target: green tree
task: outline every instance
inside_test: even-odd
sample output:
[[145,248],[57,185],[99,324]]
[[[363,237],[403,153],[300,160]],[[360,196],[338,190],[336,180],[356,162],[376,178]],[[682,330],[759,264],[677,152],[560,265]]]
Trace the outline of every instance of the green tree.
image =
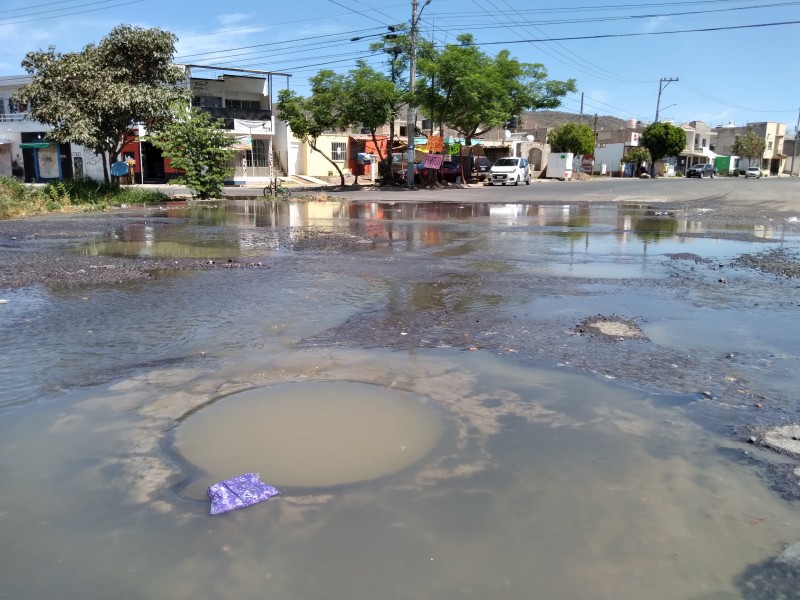
[[630,163],[638,165],[651,162],[651,157],[650,153],[646,148],[640,147],[633,147],[624,154],[621,160],[622,163]]
[[570,152],[577,155],[590,154],[594,153],[595,138],[592,128],[587,125],[571,123],[565,123],[549,131],[547,135],[548,142],[554,152]]
[[470,34],[463,34],[457,37],[458,43],[446,45],[441,51],[428,53],[420,59],[418,66],[422,81],[415,91],[417,104],[430,108],[435,122],[449,126],[465,138],[465,144],[470,145],[473,138],[481,135],[493,128],[501,126],[512,116],[527,110],[559,107],[563,96],[576,89],[574,80],[562,81],[548,80],[546,70],[542,64],[521,62],[511,57],[507,50],[501,50],[494,58],[481,51]]
[[342,122],[350,125],[359,123],[370,132],[375,146],[378,150],[380,162],[385,158],[377,141],[376,133],[377,129],[391,121],[401,102],[403,93],[390,78],[374,70],[362,61],[358,61],[356,69],[352,70],[344,83],[344,97],[345,103],[342,113]]
[[307,98],[302,98],[291,90],[285,89],[279,91],[277,107],[281,119],[289,124],[294,136],[308,144],[312,149],[326,158],[339,174],[342,186],[345,185],[344,175],[337,163],[332,160],[331,156],[320,148],[318,144],[319,137],[326,132],[344,131],[349,124],[347,110],[346,91],[348,87],[346,77],[324,69],[311,78],[311,95]]
[[679,155],[686,147],[686,135],[685,130],[666,122],[658,122],[652,124],[645,128],[640,137],[640,144],[649,151],[652,160],[651,165],[651,174],[655,176],[654,166],[655,162],[666,157]]
[[765,141],[753,131],[749,131],[743,136],[736,136],[735,140],[731,147],[731,155],[743,157],[748,159],[748,166],[752,166],[753,159],[758,159],[756,166],[761,167],[760,163],[766,146]]
[[85,146],[102,157],[105,179],[109,181],[108,156],[111,162],[116,161],[128,133],[135,123],[142,122],[154,130],[171,119],[171,104],[178,99],[189,99],[190,92],[179,84],[185,77],[184,69],[172,63],[177,37],[173,34],[156,28],[146,29],[129,25],[116,26],[98,45],[88,44],[82,51],[62,54],[52,46],[46,51],[29,52],[21,64],[34,79],[15,94],[14,101],[29,104],[31,118],[52,127],[47,137],[55,141],[65,143],[73,142]]
[[[380,52],[386,55],[386,64],[388,71],[388,77],[395,87],[402,92],[405,88],[406,82],[405,75],[407,70],[410,47],[410,37],[404,25],[391,27],[392,33],[384,36],[381,40],[370,45],[370,51],[375,52]],[[391,109],[391,113],[388,121],[389,125],[388,155],[382,169],[384,182],[393,183],[393,156],[396,116],[402,105],[407,99],[408,93],[402,93],[397,102]],[[421,51],[422,47],[417,50]]]
[[230,161],[235,152],[230,146],[233,140],[223,131],[223,121],[219,119],[212,119],[208,113],[196,108],[188,108],[180,106],[176,108],[174,120],[155,133],[148,136],[148,140],[161,149],[164,156],[170,159],[172,167],[182,172],[179,176],[171,181],[188,187],[196,198],[203,199],[219,197],[223,188],[225,179],[234,173]]

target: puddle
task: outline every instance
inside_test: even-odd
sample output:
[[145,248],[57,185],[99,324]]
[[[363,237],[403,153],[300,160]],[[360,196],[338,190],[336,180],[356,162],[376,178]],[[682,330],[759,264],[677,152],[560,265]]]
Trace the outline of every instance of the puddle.
[[[32,288],[4,294],[0,312],[0,470],[7,484],[0,490],[0,595],[16,598],[326,598],[346,600],[384,595],[430,600],[465,596],[568,598],[751,600],[759,595],[751,586],[770,576],[769,589],[789,589],[769,561],[798,540],[796,506],[782,499],[735,458],[753,447],[697,426],[691,411],[711,406],[698,372],[744,380],[754,393],[782,392],[794,399],[799,383],[793,327],[797,317],[796,282],[745,272],[723,286],[702,268],[765,244],[734,239],[691,238],[706,225],[672,212],[655,215],[644,206],[562,206],[309,203],[292,207],[240,202],[194,209],[170,206],[156,223],[138,218],[91,252],[129,252],[274,252],[269,269],[185,272],[155,281],[99,286]],[[682,355],[702,366],[665,380],[676,388],[654,395],[569,369],[570,352],[616,357],[608,372],[616,375],[646,342],[596,343],[573,336],[575,325],[598,313],[637,323],[648,339],[647,356]],[[211,518],[203,492],[208,484],[250,470],[287,493],[258,506]],[[314,251],[304,241],[313,234],[357,241],[360,249]],[[710,263],[674,262],[666,253],[695,253]]]
[[204,470],[204,477],[185,488],[184,494],[204,500],[207,486],[240,473],[259,472],[263,480],[279,487],[321,488],[369,480],[397,472],[417,462],[435,446],[441,436],[441,423],[436,413],[421,400],[377,386],[346,382],[309,382],[275,386],[242,392],[226,397],[196,412],[180,425],[175,436],[175,447],[186,460]]
[[[0,424],[0,469],[15,485],[0,487],[0,537],[11,542],[0,547],[0,576],[5,594],[15,598],[74,597],[253,597],[264,593],[277,600],[321,596],[345,599],[369,596],[369,590],[401,589],[409,597],[428,599],[472,595],[519,599],[535,588],[545,597],[590,598],[599,595],[624,600],[718,597],[745,599],[750,566],[767,562],[793,542],[794,509],[769,492],[753,476],[715,451],[724,441],[683,418],[678,407],[562,370],[515,366],[489,354],[443,351],[395,352],[321,349],[302,353],[280,350],[267,359],[240,354],[214,368],[143,369],[137,376],[73,392],[53,401],[6,414]],[[268,502],[219,517],[208,516],[208,500],[190,500],[172,493],[172,484],[185,478],[163,449],[174,418],[237,386],[259,386],[247,392],[232,393],[188,418],[183,425],[206,431],[197,448],[239,463],[253,447],[263,448],[273,440],[255,440],[241,420],[228,419],[240,409],[256,416],[251,431],[269,438],[275,432],[261,418],[271,417],[269,381],[280,405],[294,416],[289,435],[273,449],[278,467],[291,463],[287,478],[305,466],[295,452],[303,443],[302,427],[313,420],[320,403],[305,404],[301,388],[314,400],[340,396],[343,402],[358,395],[386,404],[370,416],[368,405],[339,408],[350,417],[327,443],[363,438],[358,425],[396,431],[395,414],[419,413],[418,397],[427,397],[452,433],[439,440],[434,430],[416,462],[402,469],[365,454],[365,462],[380,462],[382,476],[357,485],[286,493]],[[424,411],[403,427],[430,427],[434,420]],[[320,415],[320,427],[343,423],[337,414]],[[324,373],[330,381],[295,381],[310,373]],[[375,393],[374,386],[402,388],[403,393]]]
[[[716,230],[708,227],[695,215],[683,217],[677,209],[649,207],[645,205],[600,205],[578,204],[557,205],[418,203],[379,203],[313,202],[284,204],[243,200],[220,203],[174,203],[154,216],[158,225],[144,219],[114,233],[113,239],[95,240],[77,249],[84,254],[165,258],[226,259],[270,252],[283,248],[308,250],[308,231],[321,235],[348,235],[365,249],[374,249],[376,244],[398,251],[444,246],[449,255],[459,250],[451,244],[456,240],[469,241],[473,250],[483,246],[480,241],[491,234],[493,247],[502,250],[502,244],[518,244],[524,253],[547,252],[561,261],[549,261],[547,272],[563,276],[589,277],[593,268],[599,270],[596,276],[614,278],[659,277],[663,272],[645,263],[655,255],[690,251],[718,261],[754,250],[753,242],[730,239],[732,232],[756,240],[798,243],[798,237],[780,227],[773,229],[761,225],[754,229],[726,227]],[[282,228],[288,229],[283,240],[264,235]],[[604,258],[621,269],[603,268]],[[623,264],[630,259],[637,259],[642,265]]]

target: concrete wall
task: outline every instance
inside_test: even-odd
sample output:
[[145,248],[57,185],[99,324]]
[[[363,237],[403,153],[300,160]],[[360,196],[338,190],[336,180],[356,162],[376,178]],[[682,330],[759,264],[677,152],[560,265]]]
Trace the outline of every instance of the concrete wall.
[[[304,161],[305,173],[299,173],[315,177],[328,177],[331,170],[334,176],[338,175],[332,164],[318,152],[313,151],[309,145],[301,144],[301,151],[304,155],[305,159]],[[331,156],[332,143],[337,142],[344,143],[346,148],[350,137],[346,134],[324,134],[317,139],[317,147],[329,157]],[[346,149],[344,159],[340,161],[336,161],[343,173],[349,173],[347,166],[347,151]]]
[[601,172],[602,164],[606,164],[607,172],[614,172],[619,171],[622,157],[625,151],[625,143],[614,143],[612,144],[607,144],[603,147],[599,147],[595,148],[595,163],[594,168],[597,173]]

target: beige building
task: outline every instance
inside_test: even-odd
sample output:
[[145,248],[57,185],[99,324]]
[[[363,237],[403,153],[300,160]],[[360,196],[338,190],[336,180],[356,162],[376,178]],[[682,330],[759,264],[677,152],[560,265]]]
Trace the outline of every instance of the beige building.
[[737,136],[742,136],[751,131],[765,141],[765,149],[757,165],[754,160],[752,165],[748,165],[748,159],[742,158],[740,162],[740,169],[745,169],[749,166],[758,166],[765,175],[776,176],[783,173],[787,156],[784,152],[784,142],[786,131],[786,124],[774,122],[758,122],[739,127],[729,124],[728,126],[716,128],[717,136],[716,153],[723,155],[733,155],[732,148]]

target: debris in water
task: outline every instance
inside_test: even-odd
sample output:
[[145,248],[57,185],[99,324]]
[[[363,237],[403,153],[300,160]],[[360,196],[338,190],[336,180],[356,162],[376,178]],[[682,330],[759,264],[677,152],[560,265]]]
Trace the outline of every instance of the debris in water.
[[216,483],[208,488],[207,494],[211,499],[210,515],[218,514],[235,510],[265,501],[280,494],[279,490],[260,481],[258,473],[248,473]]

